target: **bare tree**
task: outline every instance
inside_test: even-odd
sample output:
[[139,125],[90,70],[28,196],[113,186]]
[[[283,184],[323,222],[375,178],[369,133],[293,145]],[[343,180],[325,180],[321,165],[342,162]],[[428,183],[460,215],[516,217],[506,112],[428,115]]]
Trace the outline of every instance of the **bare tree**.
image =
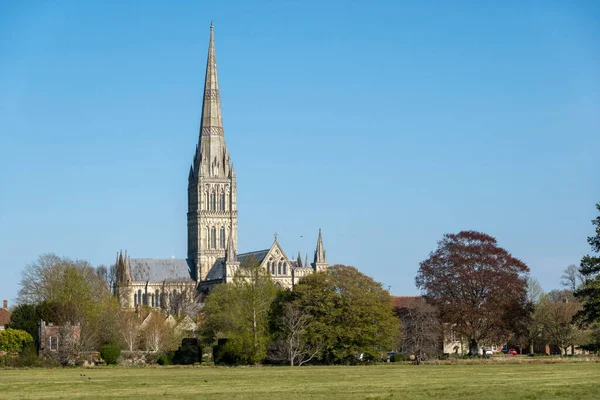
[[293,304],[289,303],[284,305],[284,312],[280,319],[282,330],[281,338],[276,342],[272,352],[273,358],[289,362],[290,366],[296,365],[300,366],[310,361],[321,352],[324,347],[324,343],[317,344],[309,343],[307,339],[308,327],[312,319],[311,315],[303,311]]
[[117,265],[113,264],[108,267],[104,265],[100,265],[96,267],[96,271],[98,275],[102,278],[105,283],[107,288],[113,296],[116,292],[116,266]]
[[141,324],[139,316],[135,312],[125,311],[120,314],[120,333],[122,338],[126,345],[128,350],[131,351],[136,350],[139,344],[140,334],[140,326]]
[[76,364],[81,357],[82,351],[82,347],[78,333],[79,327],[71,325],[72,324],[68,322],[58,328],[59,335],[58,342],[58,348],[57,357],[61,365],[72,366]]
[[399,317],[401,321],[402,341],[402,350],[407,353],[415,355],[415,361],[417,364],[439,351],[441,340],[441,325],[438,317],[436,308],[428,304],[423,300],[415,302],[408,307],[397,308],[396,313]]
[[561,278],[561,284],[564,288],[573,292],[577,291],[581,287],[586,283],[585,275],[582,274],[577,266],[573,264],[569,264],[565,269]]
[[537,279],[533,277],[529,277],[527,280],[527,301],[532,304],[537,304],[541,300],[545,293],[541,285]]
[[155,352],[163,350],[166,339],[166,333],[167,327],[165,323],[165,319],[159,312],[153,312],[149,314],[148,319],[143,329],[143,334],[145,346],[147,350]]
[[170,282],[164,281],[162,285],[160,300],[160,306],[163,311],[170,315],[179,315],[183,312],[188,315],[194,316],[199,312],[200,306],[200,298],[201,294],[191,285],[185,282]]

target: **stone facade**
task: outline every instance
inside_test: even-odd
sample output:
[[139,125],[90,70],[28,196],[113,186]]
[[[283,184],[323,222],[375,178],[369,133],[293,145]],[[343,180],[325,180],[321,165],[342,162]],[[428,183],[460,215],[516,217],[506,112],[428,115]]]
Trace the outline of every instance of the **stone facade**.
[[310,273],[327,269],[328,265],[320,229],[313,261],[309,266],[307,258],[303,264],[299,252],[296,260],[289,259],[276,239],[269,249],[237,254],[238,218],[235,170],[225,142],[214,40],[214,30],[211,23],[199,138],[188,175],[187,259],[134,259],[121,252],[117,256],[117,280],[116,289],[123,307],[147,306],[175,311],[182,308],[181,304],[194,303],[195,296],[200,292],[208,292],[213,285],[230,282],[244,259],[250,256],[255,257],[281,287],[290,289],[304,276]]

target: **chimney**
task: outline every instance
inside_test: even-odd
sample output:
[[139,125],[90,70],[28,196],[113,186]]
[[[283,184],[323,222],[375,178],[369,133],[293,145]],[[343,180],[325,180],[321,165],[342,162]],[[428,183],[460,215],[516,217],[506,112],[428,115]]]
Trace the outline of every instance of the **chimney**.
[[8,309],[8,302],[7,300],[3,300],[3,307],[4,309]]

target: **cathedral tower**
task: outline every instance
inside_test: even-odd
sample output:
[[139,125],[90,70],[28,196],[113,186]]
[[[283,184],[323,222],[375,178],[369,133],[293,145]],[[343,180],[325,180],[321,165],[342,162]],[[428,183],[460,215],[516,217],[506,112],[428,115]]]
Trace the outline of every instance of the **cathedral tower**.
[[[199,140],[189,174],[188,183],[188,248],[187,257],[196,281],[203,281],[217,259],[225,257],[227,247],[237,254],[237,227],[236,182],[235,172],[225,142],[214,43],[214,29],[211,23],[209,46],[204,91]],[[226,241],[232,241],[231,246]]]

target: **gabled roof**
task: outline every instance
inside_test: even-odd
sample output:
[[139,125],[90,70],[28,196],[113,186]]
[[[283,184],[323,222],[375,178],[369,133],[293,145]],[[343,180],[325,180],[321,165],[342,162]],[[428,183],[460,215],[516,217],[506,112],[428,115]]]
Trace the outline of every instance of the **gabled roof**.
[[188,281],[193,279],[190,267],[186,259],[160,259],[138,258],[131,258],[129,261],[129,268],[132,281],[142,282],[183,281]]

